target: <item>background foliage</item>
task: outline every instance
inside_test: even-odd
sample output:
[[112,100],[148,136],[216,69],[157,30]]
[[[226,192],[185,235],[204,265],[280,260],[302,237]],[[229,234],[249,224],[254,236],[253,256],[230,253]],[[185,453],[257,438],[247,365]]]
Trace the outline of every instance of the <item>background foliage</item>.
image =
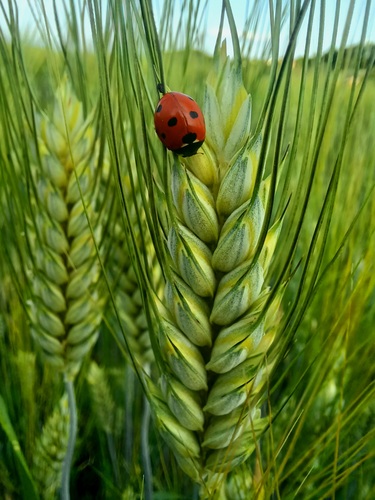
[[[139,270],[143,265],[156,291],[163,280],[147,241],[148,227],[140,214],[144,207],[148,224],[154,216],[148,183],[161,173],[167,158],[154,132],[152,115],[158,96],[153,68],[157,65],[157,43],[152,38],[152,24],[147,16],[149,2],[64,2],[65,15],[47,18],[41,0],[33,6],[42,43],[34,45],[32,33],[19,32],[17,2],[0,2],[3,20],[0,44],[0,374],[0,484],[5,498],[53,498],[60,488],[58,480],[47,494],[40,469],[61,466],[59,435],[65,432],[67,406],[61,374],[43,360],[31,334],[28,307],[30,296],[30,242],[26,241],[25,230],[34,188],[30,158],[41,135],[39,116],[51,116],[59,83],[66,77],[91,124],[99,155],[96,184],[102,233],[96,248],[103,274],[99,284],[105,310],[98,340],[82,365],[75,382],[78,417],[78,434],[70,480],[72,498],[149,498],[150,477],[154,498],[192,498],[199,493],[190,479],[183,473],[149,417],[148,405],[134,367],[134,359],[150,371],[150,346],[137,336],[148,328],[142,305],[142,281]],[[263,2],[249,2],[248,33],[267,31],[265,27],[271,24],[271,40],[255,43],[256,37],[241,38],[243,82],[252,99],[252,127],[269,138],[266,169],[272,172],[276,158],[283,159],[272,217],[273,222],[284,212],[284,221],[271,269],[274,282],[285,267],[288,280],[275,327],[280,355],[271,377],[262,411],[272,416],[271,425],[258,444],[257,457],[242,465],[228,480],[227,498],[246,498],[253,482],[261,485],[263,498],[342,498],[369,499],[375,497],[374,460],[375,401],[374,396],[375,319],[375,141],[375,110],[374,46],[366,43],[366,22],[373,22],[367,10],[361,20],[364,30],[360,44],[350,48],[344,33],[324,55],[318,41],[309,51],[307,35],[305,57],[287,59],[277,46],[282,33],[295,25],[299,2],[271,2],[271,13]],[[167,87],[186,93],[203,102],[203,83],[214,66],[213,56],[203,51],[206,2],[163,2],[158,32]],[[128,333],[136,323],[138,332],[132,342]],[[316,15],[324,23],[324,1]],[[126,283],[126,293],[116,295],[122,282]],[[157,248],[158,232],[150,231]],[[279,73],[285,60],[285,77]],[[273,109],[266,109],[274,95]],[[51,457],[40,466],[43,455]]]

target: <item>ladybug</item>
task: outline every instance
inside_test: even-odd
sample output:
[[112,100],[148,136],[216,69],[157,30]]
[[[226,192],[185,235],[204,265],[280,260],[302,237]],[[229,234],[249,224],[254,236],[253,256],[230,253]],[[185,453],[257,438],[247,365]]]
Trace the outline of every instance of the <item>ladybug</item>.
[[159,138],[166,148],[174,152],[179,155],[186,157],[194,155],[204,142],[206,133],[205,123],[203,114],[196,101],[189,96],[178,92],[170,92],[164,94],[157,106],[154,115],[154,120],[156,132]]

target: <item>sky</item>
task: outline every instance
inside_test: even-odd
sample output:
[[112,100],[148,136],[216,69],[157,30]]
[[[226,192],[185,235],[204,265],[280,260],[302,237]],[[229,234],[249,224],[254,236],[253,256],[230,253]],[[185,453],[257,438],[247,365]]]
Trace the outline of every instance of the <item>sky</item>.
[[[349,38],[348,46],[359,42],[361,33],[364,11],[365,13],[366,0],[356,0],[355,7],[352,18],[352,27]],[[209,20],[207,33],[208,37],[208,46],[213,47],[215,41],[220,18],[220,12],[221,0],[209,1]],[[337,2],[334,0],[326,0],[325,28],[324,45],[326,51],[330,47]],[[244,19],[246,18],[248,1],[244,0],[232,0],[231,4],[238,31],[241,34],[244,24]],[[370,11],[367,40],[375,43],[375,2],[372,0],[372,7]],[[296,48],[296,55],[301,56],[304,52],[306,32],[307,32],[307,20],[306,17],[301,29]],[[339,32],[340,40],[349,6],[351,0],[341,0],[341,12],[339,24]],[[318,29],[319,9],[315,16],[315,20],[312,41],[312,47],[317,47]],[[266,30],[262,33],[247,33],[247,36],[257,36],[261,42],[271,36],[269,31]],[[228,26],[226,32],[226,36],[230,39],[230,32]],[[268,0],[264,0],[264,4],[268,5]],[[285,35],[284,42],[288,39]],[[318,0],[317,4],[321,4]]]
[[[208,0],[208,9],[204,17],[205,27],[205,48],[208,53],[212,53],[215,43],[220,19],[221,5],[221,0]],[[353,23],[349,38],[349,45],[358,43],[361,29],[366,0],[357,0],[353,17]],[[242,34],[246,17],[248,13],[248,4],[254,3],[243,0],[232,0],[231,4],[237,28],[238,33]],[[333,0],[327,0],[326,5],[324,49],[328,49],[330,44],[337,1]],[[39,2],[35,0],[13,0],[19,6],[21,28],[32,28],[35,24],[29,8],[30,4],[34,6]],[[250,31],[246,31],[246,37],[253,39],[255,44],[261,44],[270,39],[269,29],[262,29],[254,33]],[[370,15],[367,40],[375,43],[375,1],[372,6]],[[303,55],[305,43],[304,39],[306,35],[307,25],[307,19],[303,24],[296,48],[296,56]],[[339,36],[342,31],[350,0],[341,0],[341,13],[339,27]],[[53,22],[53,0],[44,0],[47,15]],[[163,0],[154,0],[155,18],[159,20]],[[313,29],[312,54],[317,43],[318,23],[316,22]],[[183,0],[175,0],[176,17],[179,13]],[[230,32],[227,24],[222,35],[230,41]],[[64,3],[70,1],[56,0],[56,4],[62,13]],[[287,37],[286,32],[281,41],[281,48],[285,49]],[[0,12],[0,28],[4,30],[3,16]],[[8,1],[0,0],[0,5],[6,5]],[[77,4],[81,4],[82,0],[74,0]],[[86,32],[90,32],[88,21]],[[263,0],[267,7],[269,0]],[[228,50],[231,54],[231,47],[228,43]],[[104,4],[108,0],[102,0]],[[202,5],[206,2],[202,0]],[[317,14],[316,19],[320,18]]]

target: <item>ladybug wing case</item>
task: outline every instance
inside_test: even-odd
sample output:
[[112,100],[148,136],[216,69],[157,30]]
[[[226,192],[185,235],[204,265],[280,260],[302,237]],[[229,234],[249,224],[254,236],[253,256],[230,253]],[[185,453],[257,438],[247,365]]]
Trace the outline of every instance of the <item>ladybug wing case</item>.
[[189,156],[195,154],[198,149],[202,144],[205,138],[205,125],[203,115],[197,103],[190,97],[184,94],[176,93],[166,93],[159,102],[154,115],[155,129],[162,143],[169,149],[184,156]]

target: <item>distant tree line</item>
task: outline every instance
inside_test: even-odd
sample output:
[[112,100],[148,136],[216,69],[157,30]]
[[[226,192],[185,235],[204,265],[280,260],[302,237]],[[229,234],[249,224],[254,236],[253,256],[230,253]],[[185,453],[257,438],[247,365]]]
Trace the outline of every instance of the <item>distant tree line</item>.
[[[345,48],[343,58],[343,67],[350,68],[354,68],[358,63],[358,56],[359,58],[359,64],[361,69],[369,68],[369,66],[373,68],[375,65],[375,44],[371,43],[361,47],[357,45]],[[338,50],[336,50],[332,53],[328,52],[323,55],[322,59],[327,63],[331,62],[332,67],[335,67],[338,56]]]

